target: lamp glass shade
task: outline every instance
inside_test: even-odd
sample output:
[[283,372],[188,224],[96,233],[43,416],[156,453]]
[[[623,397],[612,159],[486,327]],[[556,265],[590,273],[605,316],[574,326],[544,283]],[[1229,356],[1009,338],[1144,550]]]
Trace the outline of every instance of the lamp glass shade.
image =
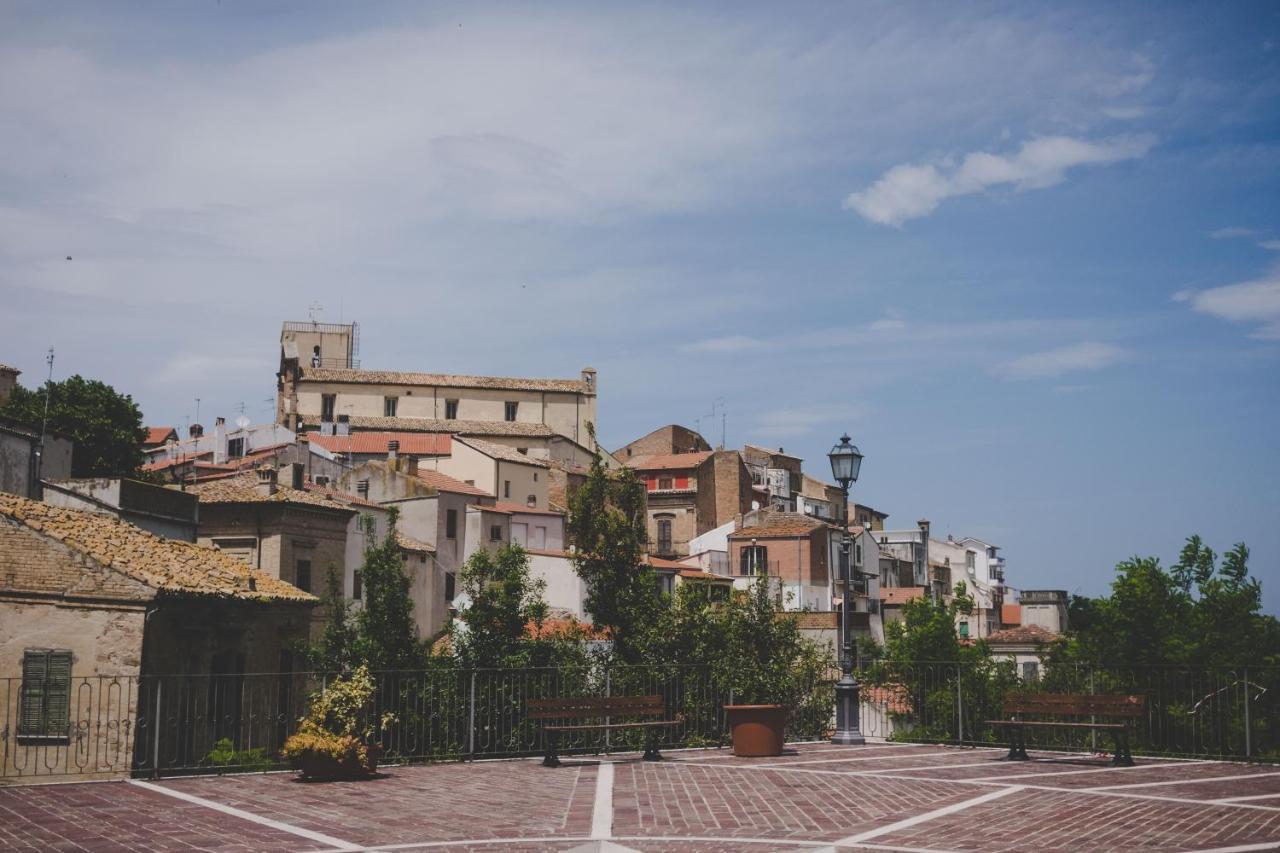
[[841,437],[840,443],[834,446],[828,455],[831,465],[833,477],[843,488],[847,488],[849,484],[856,481],[858,477],[863,456],[855,445],[851,444],[850,438],[847,434]]

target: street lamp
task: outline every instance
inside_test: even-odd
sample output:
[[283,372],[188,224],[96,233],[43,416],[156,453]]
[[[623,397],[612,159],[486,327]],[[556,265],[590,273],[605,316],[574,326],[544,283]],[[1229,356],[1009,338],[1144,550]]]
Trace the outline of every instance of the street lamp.
[[848,516],[850,486],[858,477],[863,456],[845,433],[828,454],[831,465],[833,477],[840,486],[843,496],[842,531],[841,547],[842,589],[841,629],[842,649],[841,663],[843,675],[835,687],[836,701],[836,730],[831,739],[832,744],[857,745],[865,743],[859,727],[859,687],[854,675],[856,647],[854,643],[850,622],[851,600],[851,576],[853,569],[850,558],[851,543]]

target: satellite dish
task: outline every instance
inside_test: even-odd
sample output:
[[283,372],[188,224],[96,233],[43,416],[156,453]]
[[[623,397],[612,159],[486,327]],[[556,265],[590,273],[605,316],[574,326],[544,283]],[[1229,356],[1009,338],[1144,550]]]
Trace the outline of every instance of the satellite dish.
[[243,429],[247,427],[251,422],[249,418],[245,415],[241,414],[236,420],[235,423],[239,429]]

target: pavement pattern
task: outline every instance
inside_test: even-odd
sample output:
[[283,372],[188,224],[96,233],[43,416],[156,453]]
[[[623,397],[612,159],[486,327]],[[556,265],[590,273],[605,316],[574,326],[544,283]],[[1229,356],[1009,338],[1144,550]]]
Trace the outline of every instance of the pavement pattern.
[[573,851],[645,851],[991,851],[1241,851],[1280,849],[1280,766],[1209,761],[1141,758],[1133,768],[1111,768],[1104,757],[1035,751],[1031,762],[1005,762],[1004,750],[872,743],[856,747],[798,743],[776,758],[739,759],[726,750],[671,751],[657,764],[629,755],[576,757],[551,770],[534,759],[384,768],[378,778],[360,782],[302,783],[288,772],[0,788],[0,851],[285,851],[308,853],[343,851]]

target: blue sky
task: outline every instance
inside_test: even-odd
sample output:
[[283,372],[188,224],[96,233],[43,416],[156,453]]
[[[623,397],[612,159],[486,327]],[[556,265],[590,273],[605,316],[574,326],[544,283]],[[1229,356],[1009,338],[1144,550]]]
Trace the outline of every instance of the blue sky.
[[325,320],[359,320],[366,367],[570,377],[588,363],[600,370],[602,439],[612,447],[670,421],[692,425],[722,399],[729,442],[783,446],[823,476],[826,451],[846,429],[867,455],[856,497],[891,513],[891,526],[928,516],[938,532],[980,536],[1005,546],[1013,586],[1103,592],[1116,562],[1135,553],[1173,558],[1184,536],[1198,531],[1218,550],[1247,541],[1271,611],[1280,611],[1280,11],[1276,4],[719,4],[250,4],[14,4],[0,7],[0,359],[40,379],[46,347],[57,347],[56,375],[96,375],[136,397],[150,422],[184,424],[200,396],[202,416],[269,413],[279,325],[319,301]]

